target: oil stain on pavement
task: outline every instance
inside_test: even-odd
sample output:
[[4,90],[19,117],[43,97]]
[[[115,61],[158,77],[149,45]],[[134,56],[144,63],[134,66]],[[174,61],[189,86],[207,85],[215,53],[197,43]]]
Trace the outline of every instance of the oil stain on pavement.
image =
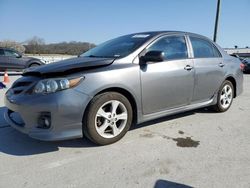
[[176,142],[177,146],[182,147],[196,147],[198,146],[200,142],[198,141],[192,140],[191,137],[188,137],[184,138],[173,138],[172,140],[177,142],[177,144]]
[[[143,134],[139,135],[142,137],[149,138],[153,138],[155,136],[159,136],[165,139],[170,139],[176,142],[176,145],[179,147],[197,147],[200,143],[200,141],[196,141],[191,138],[192,137],[180,138],[182,137],[176,138],[170,137],[156,132],[152,132],[149,130],[143,130],[148,133]],[[182,135],[184,134],[184,132],[180,130],[177,132]]]
[[180,134],[184,134],[184,132],[180,130],[177,132]]

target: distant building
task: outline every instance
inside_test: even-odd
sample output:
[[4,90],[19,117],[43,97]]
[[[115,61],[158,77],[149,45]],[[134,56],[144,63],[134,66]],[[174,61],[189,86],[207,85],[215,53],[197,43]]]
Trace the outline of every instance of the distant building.
[[250,48],[225,48],[224,50],[229,54],[236,54],[242,57],[250,57]]

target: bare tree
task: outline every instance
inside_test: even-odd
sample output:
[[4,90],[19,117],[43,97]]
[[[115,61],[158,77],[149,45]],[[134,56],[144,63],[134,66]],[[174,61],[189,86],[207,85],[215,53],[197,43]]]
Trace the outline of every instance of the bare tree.
[[[80,42],[72,41],[70,42],[64,42],[49,44],[40,45],[39,47],[40,47],[37,52],[40,54],[64,54],[73,55],[77,55],[81,54],[85,52],[91,48],[95,47],[95,44],[90,43],[86,42]],[[34,51],[34,47],[31,45],[25,45],[26,51],[26,53],[33,53]]]
[[30,52],[34,54],[36,54],[40,52],[41,50],[41,46],[45,44],[45,40],[42,38],[35,36],[33,37],[32,38],[27,40],[26,42],[29,46],[30,48]]
[[22,44],[15,41],[9,40],[3,40],[5,41],[0,41],[0,47],[8,48],[12,48],[22,53],[26,52],[25,51],[25,48]]

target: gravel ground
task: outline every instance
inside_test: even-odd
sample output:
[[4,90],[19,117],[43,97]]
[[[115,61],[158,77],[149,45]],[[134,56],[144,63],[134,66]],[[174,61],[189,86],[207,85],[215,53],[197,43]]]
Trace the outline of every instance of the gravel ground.
[[[3,118],[4,103],[3,98],[5,90],[0,90],[0,187],[52,187],[134,187],[150,188],[173,187],[186,188],[191,187],[214,188],[223,187],[231,188],[250,187],[250,114],[250,75],[244,75],[244,93],[235,99],[229,111],[225,113],[218,113],[205,109],[201,109],[177,115],[159,119],[139,125],[128,132],[122,140],[112,145],[99,147],[84,139],[56,142],[43,142],[32,139],[16,131],[7,125]],[[12,82],[19,76],[14,74],[10,76]]]

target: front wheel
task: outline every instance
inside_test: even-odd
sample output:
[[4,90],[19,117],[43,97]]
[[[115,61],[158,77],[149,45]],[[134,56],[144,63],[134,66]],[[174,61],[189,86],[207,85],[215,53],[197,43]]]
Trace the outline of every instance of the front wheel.
[[107,92],[94,97],[89,106],[84,117],[83,124],[83,131],[84,135],[88,137],[92,141],[100,145],[105,145],[113,143],[121,139],[126,133],[129,129],[132,123],[132,108],[130,103],[127,98],[119,93],[115,92]]
[[232,83],[230,82],[231,81],[225,80],[222,85],[218,93],[217,99],[217,103],[214,107],[215,110],[219,112],[223,112],[227,111],[230,107],[233,101],[234,93],[234,87]]

